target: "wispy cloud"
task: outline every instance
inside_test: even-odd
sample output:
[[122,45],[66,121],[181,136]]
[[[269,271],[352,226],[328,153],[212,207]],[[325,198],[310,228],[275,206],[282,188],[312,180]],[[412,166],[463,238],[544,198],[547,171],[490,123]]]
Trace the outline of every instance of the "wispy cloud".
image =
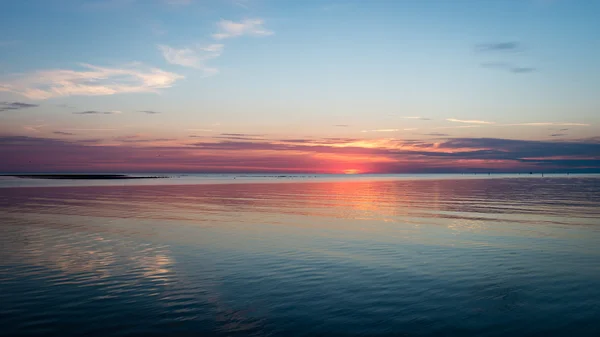
[[166,61],[172,64],[188,67],[200,70],[204,73],[205,76],[209,76],[218,73],[218,69],[206,65],[207,61],[218,57],[222,54],[224,46],[223,44],[209,44],[211,45],[204,46],[188,47],[179,49],[164,45],[158,45],[158,47]]
[[228,20],[222,20],[217,23],[218,32],[212,35],[212,37],[218,40],[235,37],[248,35],[249,36],[265,36],[272,35],[275,33],[263,27],[264,21],[261,19],[246,19],[239,22],[236,22]]
[[503,42],[491,43],[479,44],[474,48],[478,51],[489,52],[497,52],[514,51],[518,51],[522,50],[522,46],[518,42],[511,41],[507,42]]
[[[500,125],[503,126],[590,126],[590,124],[584,123],[570,123],[550,122],[536,122],[532,123],[524,123],[506,124]],[[568,130],[566,129],[562,129],[559,131]]]
[[138,63],[134,63],[126,66],[117,68],[111,67],[103,67],[87,64],[81,64],[82,70],[73,70],[59,69],[38,71],[30,73],[13,75],[8,78],[0,80],[0,91],[12,92],[33,99],[46,99],[58,97],[82,95],[87,96],[111,95],[125,93],[137,93],[148,92],[155,93],[162,89],[172,87],[177,80],[184,78],[183,76],[156,68],[145,67]]
[[[508,42],[489,43],[476,45],[475,50],[482,52],[491,53],[495,55],[499,53],[523,51],[524,49],[522,45],[517,42],[512,41]],[[524,74],[533,72],[537,70],[536,68],[527,66],[522,66],[509,62],[485,62],[480,65],[485,68],[495,69],[507,71],[516,74]]]
[[503,62],[488,62],[486,63],[482,63],[481,66],[485,68],[498,69],[505,70],[514,73],[518,74],[523,73],[528,73],[536,71],[537,69],[532,67],[528,67],[518,66],[511,63]]
[[403,117],[400,118],[408,119],[423,120],[431,120],[430,118],[415,116],[407,116]]
[[123,112],[119,111],[105,111],[87,110],[89,111],[73,112],[73,114],[84,115],[99,115],[97,114],[110,115],[119,114]]
[[249,0],[232,0],[233,5],[246,9],[249,9],[249,3],[248,5]]
[[263,140],[265,135],[263,134],[259,134],[239,133],[222,133],[218,136],[212,138],[216,138],[225,139],[236,140]]
[[446,133],[432,132],[430,133],[428,133],[424,135],[431,136],[442,137],[446,137],[450,136],[450,135]]
[[237,133],[221,133],[222,136],[231,136],[248,137],[261,137],[265,135],[263,134],[255,134]]
[[452,118],[448,118],[447,121],[460,123],[475,124],[494,124],[494,122],[483,121],[479,120],[463,120]]
[[142,143],[161,142],[168,142],[176,140],[177,139],[171,138],[156,138],[152,139],[120,139],[119,142],[126,143]]
[[195,131],[200,132],[211,132],[214,130],[210,129],[203,129],[199,128],[201,129],[185,129],[188,131],[197,132]]
[[25,125],[24,124],[23,129],[29,132],[40,132],[40,129],[46,126],[45,124],[41,124],[39,125]]
[[138,111],[140,112],[148,114],[159,114],[162,112],[150,110],[140,110],[142,111]]
[[514,73],[528,73],[536,71],[536,68],[530,67],[524,67],[516,66],[509,69],[509,70]]
[[114,131],[118,129],[110,128],[70,128],[68,129],[64,129],[62,130],[73,131],[93,131],[91,132],[100,131]]
[[337,127],[347,127],[350,125],[344,124],[337,124],[333,126]]
[[0,102],[0,112],[5,111],[19,110],[24,109],[37,107],[40,105],[27,103],[19,102]]
[[370,132],[393,132],[400,131],[397,129],[376,129],[372,130],[362,130],[361,132],[365,133]]
[[472,128],[478,128],[482,126],[480,125],[462,125],[460,126],[441,127],[438,127],[432,128],[437,130],[446,129],[455,129]]
[[60,131],[54,131],[53,134],[61,135],[70,136],[74,135],[76,134],[68,132]]
[[556,134],[552,134],[549,136],[554,137],[558,137],[568,135],[564,133],[554,133]]

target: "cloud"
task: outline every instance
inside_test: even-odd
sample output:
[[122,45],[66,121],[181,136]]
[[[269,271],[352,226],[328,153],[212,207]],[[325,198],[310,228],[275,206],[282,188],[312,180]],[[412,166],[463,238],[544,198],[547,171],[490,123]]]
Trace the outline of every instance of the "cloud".
[[400,117],[406,119],[425,120],[431,120],[430,118],[414,116],[409,116],[405,117]]
[[432,128],[436,130],[447,129],[455,129],[472,128],[478,128],[482,126],[480,125],[461,125],[461,126],[443,127],[438,127]]
[[345,124],[337,124],[333,126],[337,127],[349,127],[349,125]]
[[536,71],[538,69],[531,67],[527,67],[517,66],[511,63],[503,62],[489,62],[487,63],[482,63],[481,66],[485,68],[498,69],[500,69],[508,71],[516,74],[523,73],[528,73]]
[[20,102],[0,102],[0,112],[5,111],[19,110],[24,109],[37,107],[40,105]]
[[105,111],[87,110],[89,111],[73,112],[73,114],[86,115],[94,115],[101,114],[108,115],[119,114],[122,112],[118,111]]
[[219,57],[223,53],[224,44],[213,44],[205,46],[188,47],[179,49],[164,45],[158,45],[158,48],[161,52],[163,56],[168,63],[201,70],[204,74],[206,76],[214,75],[218,73],[218,69],[205,65],[206,61]]
[[157,114],[161,113],[161,112],[149,110],[142,110],[137,112],[140,112],[148,114]]
[[265,135],[263,134],[254,134],[236,133],[221,133],[222,136],[232,136],[249,137],[261,137]]
[[63,108],[67,108],[72,109],[76,107],[72,106],[71,106],[67,104],[58,104],[55,106]]
[[25,125],[24,124],[23,129],[30,132],[40,132],[39,128],[40,129],[46,126],[47,125]]
[[514,73],[528,73],[536,71],[536,68],[530,67],[513,67],[509,69],[509,70]]
[[479,120],[463,120],[452,118],[448,118],[447,121],[460,123],[477,124],[494,124],[494,122],[483,121]]
[[218,136],[212,137],[215,138],[220,139],[241,140],[263,140],[264,135],[262,134],[255,134],[235,133],[222,133]]
[[260,140],[264,140],[264,138],[249,137],[235,136],[216,136],[212,138],[219,139],[238,140],[246,140],[251,141]]
[[554,137],[558,137],[568,135],[564,133],[555,133],[557,134],[552,134],[549,136]]
[[493,52],[514,51],[518,51],[522,49],[522,48],[518,42],[511,41],[509,42],[504,42],[492,43],[480,44],[476,45],[476,49],[477,51],[488,52]]
[[108,67],[103,67],[87,64],[81,64],[82,70],[76,70],[58,69],[38,71],[30,73],[13,75],[7,80],[0,81],[0,91],[12,92],[33,99],[38,100],[69,96],[93,96],[110,95],[126,93],[157,93],[160,89],[171,88],[177,80],[184,78],[183,76],[156,68],[149,68],[135,63],[120,68]]
[[[499,125],[502,126],[590,126],[590,124],[584,123],[569,123],[549,122],[536,122],[532,123],[521,123],[509,124]],[[564,131],[568,129],[562,129],[559,131]]]
[[445,137],[450,136],[450,135],[445,133],[431,132],[433,133],[428,133],[424,135],[430,136]]
[[250,0],[232,0],[232,3],[236,6],[237,6],[241,7],[245,9],[249,9],[248,2]]
[[111,172],[117,162],[120,170],[175,172],[286,172],[290,171],[335,173],[342,167],[356,166],[366,172],[463,172],[471,170],[481,170],[487,172],[507,172],[541,170],[550,170],[554,172],[600,172],[600,140],[562,141],[558,140],[536,141],[487,138],[455,138],[442,141],[406,140],[369,140],[336,138],[259,141],[204,141],[185,145],[159,144],[171,140],[165,138],[145,139],[138,135],[119,137],[122,144],[100,144],[94,139],[84,141],[20,136],[0,136],[0,158],[11,158],[11,161],[0,161],[0,172],[25,172],[42,168],[47,171]]
[[75,131],[114,131],[118,129],[110,128],[71,128],[69,129],[64,129],[62,130]]
[[537,141],[489,138],[457,138],[446,141],[437,147],[441,149],[447,148],[456,149],[476,149],[468,152],[463,151],[453,152],[458,157],[475,156],[481,159],[507,159],[519,161],[527,161],[531,158],[582,157],[594,157],[600,159],[600,143],[587,140],[583,141]]
[[275,33],[263,27],[264,23],[263,19],[246,19],[239,22],[236,22],[228,20],[222,20],[217,23],[218,32],[212,35],[212,37],[218,40],[242,36],[267,36],[272,35]]
[[65,135],[69,136],[74,135],[76,134],[68,132],[60,131],[54,131],[53,134],[61,135]]
[[191,131],[206,132],[211,132],[214,130],[210,129],[186,129],[187,131]]
[[177,140],[173,138],[164,138],[144,139],[136,139],[124,138],[122,139],[118,139],[118,141],[125,143],[142,143],[161,142],[165,142]]
[[363,133],[372,132],[393,132],[400,131],[397,129],[376,129],[372,130],[364,130],[360,131]]

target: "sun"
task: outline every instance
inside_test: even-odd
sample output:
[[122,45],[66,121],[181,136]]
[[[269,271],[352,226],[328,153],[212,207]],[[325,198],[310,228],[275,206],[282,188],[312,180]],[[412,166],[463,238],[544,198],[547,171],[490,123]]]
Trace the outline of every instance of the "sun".
[[360,172],[360,170],[356,169],[347,169],[342,172],[345,174],[359,174]]

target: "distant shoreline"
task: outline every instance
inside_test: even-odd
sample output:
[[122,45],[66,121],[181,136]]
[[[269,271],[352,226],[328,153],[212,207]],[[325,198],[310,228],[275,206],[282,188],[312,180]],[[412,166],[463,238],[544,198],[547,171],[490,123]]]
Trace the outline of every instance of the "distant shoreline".
[[6,176],[19,178],[42,179],[58,179],[81,180],[112,180],[135,179],[159,179],[170,178],[166,176],[132,176],[121,174],[23,174],[18,175],[1,175]]

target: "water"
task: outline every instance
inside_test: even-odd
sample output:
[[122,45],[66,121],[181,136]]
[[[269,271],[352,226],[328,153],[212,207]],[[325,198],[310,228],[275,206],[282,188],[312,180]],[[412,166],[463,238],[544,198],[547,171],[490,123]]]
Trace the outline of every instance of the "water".
[[310,180],[293,183],[254,181],[212,184],[200,183],[183,185],[153,181],[129,183],[104,182],[105,186],[39,187],[48,181],[19,183],[29,187],[15,188],[13,179],[0,192],[0,335],[123,336],[148,336],[152,335],[215,336],[401,335],[412,336],[599,336],[600,328],[600,179],[594,176],[559,176],[528,178],[468,178],[460,177],[419,179],[388,177],[376,180],[362,177]]

